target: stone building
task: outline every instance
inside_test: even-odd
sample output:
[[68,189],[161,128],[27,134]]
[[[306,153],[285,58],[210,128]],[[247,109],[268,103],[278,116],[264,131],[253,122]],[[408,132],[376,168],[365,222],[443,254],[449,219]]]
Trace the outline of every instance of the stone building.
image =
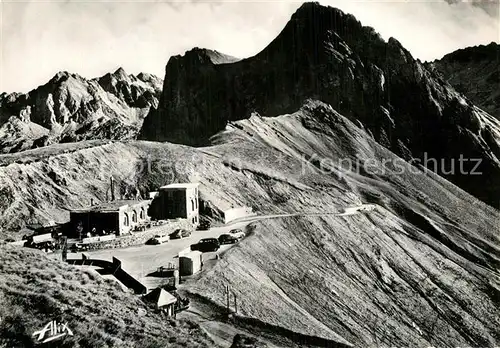
[[171,219],[182,218],[186,219],[196,226],[199,224],[199,194],[198,189],[199,183],[177,183],[164,186],[160,188],[158,195],[155,199],[154,208],[152,211],[152,216],[157,219]]
[[149,219],[148,212],[150,200],[117,200],[91,206],[87,208],[77,209],[70,211],[70,235],[74,237],[80,238],[88,233],[100,235],[114,233],[117,235],[122,235],[130,233],[136,226]]

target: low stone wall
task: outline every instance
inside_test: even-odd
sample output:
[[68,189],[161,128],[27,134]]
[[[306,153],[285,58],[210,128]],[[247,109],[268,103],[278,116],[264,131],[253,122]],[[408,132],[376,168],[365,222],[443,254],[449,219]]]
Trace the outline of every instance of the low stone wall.
[[80,259],[67,259],[66,262],[72,265],[78,265],[93,266],[101,268],[108,270],[112,273],[114,272],[113,263],[109,261],[96,259],[91,259],[82,254],[82,258]]
[[112,262],[104,260],[88,258],[85,254],[82,254],[82,259],[67,259],[67,263],[74,265],[80,265],[93,266],[101,268],[106,270],[110,273],[114,275],[117,280],[118,280],[128,288],[133,290],[135,294],[144,294],[147,292],[147,288],[139,281],[124,270],[122,269],[120,260],[114,257],[113,256]]
[[114,257],[113,258],[113,265],[115,266],[115,270],[113,274],[119,281],[129,288],[133,290],[135,294],[146,294],[147,288],[143,284],[128,273],[121,268],[121,261]]
[[83,244],[87,244],[101,242],[108,241],[116,239],[116,235],[114,234],[105,236],[100,236],[84,238],[83,237],[82,242]]
[[134,232],[128,235],[120,236],[112,240],[86,244],[87,250],[111,249],[114,248],[124,248],[144,244],[148,240],[158,234],[168,234],[178,229],[182,229],[193,230],[193,225],[186,219],[180,219],[176,220],[170,220],[164,225],[153,227],[152,228],[142,232]]

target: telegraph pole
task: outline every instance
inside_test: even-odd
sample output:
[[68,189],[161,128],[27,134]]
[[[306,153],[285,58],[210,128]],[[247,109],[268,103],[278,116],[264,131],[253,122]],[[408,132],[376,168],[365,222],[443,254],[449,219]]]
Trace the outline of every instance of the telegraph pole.
[[226,291],[227,307],[227,311],[229,315],[230,313],[230,300],[229,285],[226,285]]
[[236,293],[233,292],[234,299],[234,303],[235,313],[237,313],[237,298]]
[[67,261],[67,238],[66,236],[62,236],[62,261],[65,262]]

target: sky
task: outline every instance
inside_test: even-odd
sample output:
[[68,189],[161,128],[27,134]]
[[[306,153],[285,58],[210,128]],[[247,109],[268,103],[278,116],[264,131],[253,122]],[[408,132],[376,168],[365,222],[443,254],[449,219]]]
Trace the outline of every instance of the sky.
[[[129,73],[149,72],[163,78],[166,64],[170,56],[180,54],[194,47],[210,48],[240,58],[252,56],[267,46],[278,34],[302,2],[283,1],[183,1],[167,2],[159,0],[117,0],[99,1],[95,0],[35,1],[0,0],[0,92],[27,92],[45,83],[59,71],[68,71],[89,78],[97,77],[122,67]],[[352,14],[365,25],[373,26],[385,39],[393,36],[416,57],[423,61],[436,59],[459,48],[500,41],[499,12],[498,0],[469,1],[463,0],[323,0],[321,4],[333,6]]]

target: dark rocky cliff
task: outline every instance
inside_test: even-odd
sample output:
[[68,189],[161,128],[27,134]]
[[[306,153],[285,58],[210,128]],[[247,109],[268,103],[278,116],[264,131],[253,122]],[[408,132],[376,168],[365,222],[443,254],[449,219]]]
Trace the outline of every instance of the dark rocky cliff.
[[[314,98],[327,103],[368,130],[378,142],[406,159],[436,158],[438,162],[438,172],[481,199],[495,206],[499,206],[500,188],[500,140],[500,125],[492,117],[476,107],[458,93],[436,73],[428,70],[393,38],[386,42],[371,28],[362,26],[354,17],[334,8],[322,6],[316,3],[306,3],[297,10],[278,37],[256,56],[233,63],[214,62],[205,50],[196,49],[171,58],[167,64],[164,87],[159,108],[149,113],[144,122],[140,137],[144,139],[172,142],[198,146],[209,144],[211,136],[224,129],[228,121],[248,118],[255,111],[268,117],[292,112],[300,107],[307,98]],[[477,158],[481,160],[480,170],[484,175],[473,176],[459,173],[457,163],[454,174],[449,174],[453,162],[457,162],[461,155],[466,158]],[[462,173],[470,172],[476,163],[465,161]]]
[[441,59],[428,64],[428,68],[437,70],[443,77],[448,82],[458,91],[464,94],[475,104],[495,117],[500,120],[500,45],[492,42],[488,45],[482,45],[461,49],[446,55]]

